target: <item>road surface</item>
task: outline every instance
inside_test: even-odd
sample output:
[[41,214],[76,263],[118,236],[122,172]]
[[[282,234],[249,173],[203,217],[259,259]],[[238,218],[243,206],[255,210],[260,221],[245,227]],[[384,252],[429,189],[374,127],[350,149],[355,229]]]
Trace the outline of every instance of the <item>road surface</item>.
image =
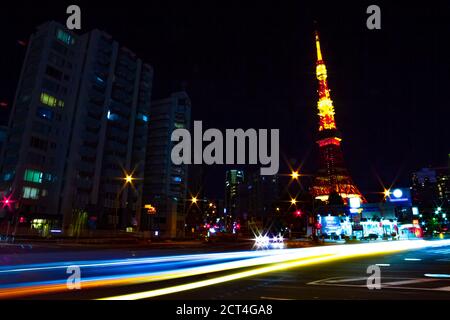
[[[233,250],[214,252],[203,252],[199,250],[180,249],[167,251],[138,251],[120,250],[112,252],[81,251],[72,255],[61,254],[58,260],[55,252],[49,253],[45,262],[46,252],[41,252],[38,261],[18,263],[18,259],[9,264],[3,261],[0,267],[0,298],[53,299],[147,299],[214,300],[259,299],[263,300],[320,299],[443,299],[450,300],[450,244],[449,240],[437,241],[416,241],[377,242],[364,244],[327,246],[295,249],[269,250]],[[367,286],[367,268],[373,265],[379,266],[381,274],[381,289],[369,290]],[[81,290],[67,288],[67,278],[72,274],[67,274],[67,266],[79,267]]]

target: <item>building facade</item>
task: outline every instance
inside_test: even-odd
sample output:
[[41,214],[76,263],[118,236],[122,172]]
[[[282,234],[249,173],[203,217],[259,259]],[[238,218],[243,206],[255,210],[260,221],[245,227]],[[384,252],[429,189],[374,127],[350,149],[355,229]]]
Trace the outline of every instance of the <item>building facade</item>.
[[156,212],[153,216],[144,212],[142,216],[142,229],[151,231],[156,236],[171,238],[184,236],[185,222],[185,208],[187,200],[187,179],[188,171],[187,165],[174,165],[171,160],[171,152],[174,144],[171,140],[171,134],[176,129],[190,129],[191,103],[189,97],[185,92],[177,92],[165,99],[152,101],[149,126],[144,187],[144,204],[150,204],[156,208]]
[[[53,229],[58,225],[65,231],[76,225],[106,228],[117,228],[137,225],[141,204],[148,118],[150,107],[153,69],[129,50],[122,47],[105,32],[96,30],[80,35],[73,33],[57,22],[48,22],[38,27],[30,39],[17,90],[8,126],[7,146],[3,151],[1,173],[1,189],[14,200],[12,214],[24,216],[27,220],[38,218],[52,224]],[[126,175],[133,175],[133,183],[126,183]]]
[[239,189],[241,184],[244,183],[244,172],[241,170],[226,170],[225,185],[225,206],[224,210],[225,215],[231,218],[235,218],[238,212],[237,212],[239,196]]

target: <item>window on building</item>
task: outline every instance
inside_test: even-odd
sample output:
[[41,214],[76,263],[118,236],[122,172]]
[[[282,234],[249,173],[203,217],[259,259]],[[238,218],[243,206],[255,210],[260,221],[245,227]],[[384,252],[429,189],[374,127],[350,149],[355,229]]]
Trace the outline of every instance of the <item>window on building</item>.
[[137,117],[140,121],[141,120],[145,122],[148,122],[148,116],[144,114],[140,113],[138,113]]
[[39,118],[44,119],[51,120],[53,117],[53,111],[45,107],[38,107],[37,110],[36,114]]
[[119,116],[116,114],[110,112],[110,110],[108,110],[107,117],[107,119],[111,121],[115,121],[119,119]]
[[58,80],[61,80],[63,75],[62,71],[59,70],[53,67],[48,65],[46,69],[46,74]]
[[60,68],[64,67],[65,61],[65,59],[54,53],[53,52],[49,52],[48,60],[55,65]]
[[39,189],[37,188],[28,187],[24,187],[23,190],[23,195],[22,193],[23,198],[28,199],[38,199],[39,197]]
[[55,41],[53,41],[51,47],[54,50],[58,53],[62,55],[67,55],[68,51],[69,52],[68,48],[63,45],[59,42]]
[[12,181],[14,177],[14,172],[8,172],[4,174],[3,179],[5,181]]
[[60,29],[58,29],[57,32],[57,39],[69,45],[73,45],[75,42],[75,40],[73,36],[67,32],[64,31]]
[[56,98],[55,97],[44,92],[42,92],[40,98],[40,102],[48,106],[52,107],[56,107],[56,106],[60,107],[64,107],[64,101]]
[[43,176],[43,180],[49,182],[51,182],[55,180],[55,177],[50,173],[44,173]]
[[44,78],[42,82],[42,88],[48,91],[50,91],[54,93],[57,93],[59,89],[59,84],[49,79],[45,78]]
[[43,177],[43,172],[35,170],[27,169],[26,168],[24,175],[24,180],[29,182],[38,183],[42,183]]
[[31,147],[45,151],[47,150],[48,146],[48,141],[35,137],[32,136],[30,141],[30,145]]
[[181,182],[182,180],[182,178],[178,176],[174,176],[173,179],[174,182]]

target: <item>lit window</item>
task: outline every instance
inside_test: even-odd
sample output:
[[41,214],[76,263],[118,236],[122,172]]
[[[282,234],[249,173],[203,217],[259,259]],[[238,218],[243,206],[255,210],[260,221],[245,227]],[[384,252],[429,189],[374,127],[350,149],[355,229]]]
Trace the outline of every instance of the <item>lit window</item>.
[[100,77],[98,76],[97,75],[95,79],[96,81],[96,82],[100,84],[104,84],[105,81]]
[[115,121],[119,119],[117,118],[119,118],[117,114],[111,113],[108,109],[107,118],[108,120]]
[[42,107],[38,107],[37,110],[36,115],[41,118],[44,119],[51,120],[53,117],[53,111],[49,110],[48,108]]
[[25,169],[24,179],[25,181],[37,183],[42,183],[43,173],[40,171],[27,169],[26,171]]
[[141,113],[138,113],[137,118],[145,122],[148,122],[148,116]]
[[57,32],[57,39],[69,45],[73,45],[75,42],[75,41],[74,37],[70,34],[60,29],[58,29]]
[[10,181],[12,180],[14,176],[14,172],[7,172],[9,173],[5,173],[3,179],[5,181]]
[[23,198],[28,199],[38,199],[39,197],[39,189],[35,188],[28,187],[24,187],[23,190]]
[[44,173],[43,176],[43,180],[46,181],[51,182],[55,180],[54,176],[51,175],[53,174],[48,173]]
[[40,98],[40,102],[48,106],[52,107],[56,107],[56,106],[60,107],[64,107],[64,101],[62,100],[57,99],[54,97],[46,93],[42,92]]

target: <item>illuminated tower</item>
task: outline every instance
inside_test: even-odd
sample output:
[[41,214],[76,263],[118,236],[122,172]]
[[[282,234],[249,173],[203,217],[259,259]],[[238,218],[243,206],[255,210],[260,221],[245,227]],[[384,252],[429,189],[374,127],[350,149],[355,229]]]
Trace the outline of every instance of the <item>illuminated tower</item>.
[[319,84],[318,92],[319,98],[317,105],[318,106],[319,124],[318,140],[316,141],[319,146],[320,155],[319,164],[319,169],[315,177],[312,189],[312,192],[315,198],[326,201],[332,192],[336,192],[342,197],[345,203],[349,197],[359,197],[364,201],[363,197],[352,180],[344,164],[343,155],[340,145],[342,140],[340,132],[337,129],[334,117],[335,113],[333,104],[327,82],[327,72],[325,64],[322,57],[318,32],[316,30],[315,37],[317,53],[316,74]]

